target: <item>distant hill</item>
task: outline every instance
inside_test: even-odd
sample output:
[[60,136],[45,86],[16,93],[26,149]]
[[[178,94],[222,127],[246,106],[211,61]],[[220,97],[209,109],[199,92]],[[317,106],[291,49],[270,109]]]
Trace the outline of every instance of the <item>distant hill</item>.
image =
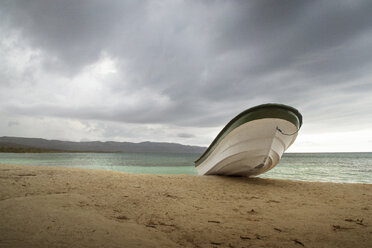
[[103,142],[99,141],[85,142],[77,142],[53,140],[49,140],[37,138],[5,137],[0,137],[0,152],[156,152],[179,153],[203,153],[206,149],[206,147],[183,145],[175,143],[144,142],[139,143],[123,142],[115,142],[111,141]]
[[44,153],[59,152],[63,152],[59,150],[46,149],[31,147],[17,144],[7,143],[0,143],[0,154],[1,152],[6,153]]

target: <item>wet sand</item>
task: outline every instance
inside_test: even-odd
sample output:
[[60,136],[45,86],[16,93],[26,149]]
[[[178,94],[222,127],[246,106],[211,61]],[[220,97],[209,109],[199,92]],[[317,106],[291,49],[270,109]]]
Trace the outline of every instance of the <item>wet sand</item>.
[[354,247],[372,247],[372,184],[345,184],[300,182],[280,180],[235,178],[211,176],[169,175],[137,175],[115,172],[64,168],[9,165],[0,165],[0,247]]

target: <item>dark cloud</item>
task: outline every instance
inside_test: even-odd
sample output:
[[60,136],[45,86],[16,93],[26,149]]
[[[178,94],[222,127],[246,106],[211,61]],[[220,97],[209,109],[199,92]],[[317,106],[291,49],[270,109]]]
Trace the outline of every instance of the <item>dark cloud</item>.
[[39,1],[9,1],[4,4],[3,15],[8,14],[8,23],[11,27],[19,30],[23,34],[22,38],[26,40],[34,49],[39,49],[46,54],[45,65],[48,69],[63,69],[63,73],[70,72],[78,72],[80,67],[90,63],[98,58],[101,52],[107,48],[107,43],[110,39],[115,38],[112,33],[121,26],[132,13],[139,4],[133,6],[132,2],[112,1],[108,4],[101,1],[89,0],[75,1],[71,0],[63,1],[53,1],[41,0]]
[[[266,102],[278,102],[292,105],[304,112],[305,121],[351,120],[355,125],[360,119],[372,121],[371,115],[359,116],[368,111],[372,102],[368,96],[372,91],[370,69],[372,65],[372,1],[268,1],[264,0],[250,1],[103,1],[95,0],[63,1],[37,0],[33,1],[3,1],[0,8],[0,31],[13,39],[1,42],[3,59],[0,64],[7,69],[0,73],[2,91],[24,94],[28,88],[26,97],[3,95],[2,110],[13,114],[43,117],[43,116],[89,120],[112,121],[120,123],[166,124],[193,127],[214,127],[223,125],[236,114],[251,106]],[[97,82],[91,84],[87,75],[93,74],[87,69],[104,58],[114,62],[116,73],[114,78],[92,76]],[[34,51],[18,66],[12,66],[4,57],[13,57],[12,51]]]

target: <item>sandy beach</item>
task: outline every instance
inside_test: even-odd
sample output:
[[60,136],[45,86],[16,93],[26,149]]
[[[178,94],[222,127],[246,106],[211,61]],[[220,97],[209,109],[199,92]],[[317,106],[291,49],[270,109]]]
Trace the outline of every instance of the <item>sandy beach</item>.
[[234,178],[213,176],[157,175],[136,175],[116,172],[65,168],[7,165],[1,164],[0,169],[0,247],[354,247],[372,247],[372,185],[358,184],[313,183],[265,179]]

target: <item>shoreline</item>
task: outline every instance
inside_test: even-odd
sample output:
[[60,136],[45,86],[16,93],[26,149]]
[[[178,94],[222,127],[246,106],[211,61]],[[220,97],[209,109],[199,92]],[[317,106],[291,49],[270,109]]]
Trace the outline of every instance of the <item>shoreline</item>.
[[[99,172],[101,171],[122,173],[132,175],[149,175],[158,176],[156,175],[163,176],[201,176],[196,174],[182,174],[174,173],[176,174],[156,173],[157,174],[151,173],[140,173],[134,172],[120,171],[113,169],[103,169],[105,168],[100,169],[94,168],[72,167],[64,166],[65,165],[57,166],[36,165],[34,164],[8,164],[0,163],[0,165],[28,166],[35,167],[41,167],[61,169],[68,169],[87,170],[91,170]],[[269,177],[264,177],[266,176],[260,177],[265,174],[265,173],[255,177],[249,178],[243,177],[240,178],[245,178],[249,180],[256,179],[264,179],[280,181],[297,182],[320,183],[343,184],[359,184],[372,185],[372,183],[360,182],[356,182],[322,181],[313,181],[298,179],[292,179]],[[176,167],[194,167],[187,165],[180,165]],[[134,167],[149,168],[149,166],[132,166]],[[167,167],[169,166],[154,166],[157,167]],[[211,175],[204,175],[200,177],[209,176]],[[227,176],[227,178],[235,178],[233,177]],[[175,167],[170,165],[169,168]],[[217,176],[220,177],[225,177],[223,176]],[[235,177],[238,178],[240,177]]]
[[0,247],[251,247],[371,247],[372,221],[372,184],[352,183],[308,182],[276,179],[183,175],[164,175],[132,174],[114,171],[76,168],[14,165],[0,164]]

